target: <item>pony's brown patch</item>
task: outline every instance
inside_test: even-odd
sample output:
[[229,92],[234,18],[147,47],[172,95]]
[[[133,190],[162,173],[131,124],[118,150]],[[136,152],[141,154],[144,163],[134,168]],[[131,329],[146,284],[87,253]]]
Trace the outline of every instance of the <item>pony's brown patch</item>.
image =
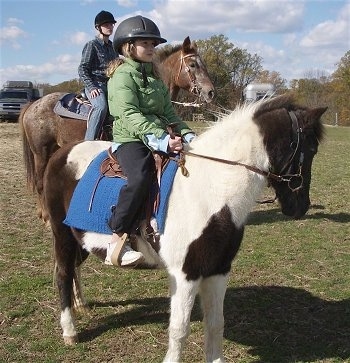
[[212,216],[203,231],[200,237],[192,242],[189,248],[182,270],[186,275],[187,280],[196,280],[201,277],[209,277],[215,275],[228,273],[231,268],[231,263],[239,249],[243,237],[244,227],[238,228],[233,221],[231,212],[228,206],[224,206],[220,211]]

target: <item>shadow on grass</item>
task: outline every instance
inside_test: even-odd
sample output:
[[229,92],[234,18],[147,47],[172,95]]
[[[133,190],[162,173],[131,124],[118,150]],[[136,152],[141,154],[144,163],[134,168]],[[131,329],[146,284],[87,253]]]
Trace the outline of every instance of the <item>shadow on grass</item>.
[[[259,362],[263,363],[272,362],[284,363],[296,361],[310,361],[334,358],[344,361],[350,359],[350,299],[339,301],[326,301],[312,295],[305,290],[293,288],[273,286],[257,287],[230,288],[227,291],[224,308],[225,314],[225,328],[224,337],[232,342],[250,347],[248,352],[253,355],[259,357]],[[132,325],[157,324],[164,324],[164,329],[168,328],[168,316],[169,298],[159,298],[132,299],[120,302],[92,303],[96,307],[102,307],[126,305],[135,305],[129,311],[119,314],[113,314],[96,320],[93,327],[79,334],[79,338],[81,342],[92,340],[106,331]],[[202,320],[197,300],[192,316],[192,321]]]
[[326,301],[312,295],[305,290],[286,287],[248,287],[228,289],[225,302],[225,338],[232,341],[251,347],[249,353],[260,358],[259,362],[274,362],[285,363],[295,361],[308,361],[321,360],[329,358],[336,358],[348,361],[350,357],[350,299],[339,301]]
[[[286,221],[290,221],[291,218],[283,215],[279,208],[274,208],[269,210],[253,211],[249,216],[247,225],[257,225],[269,223],[273,223]],[[350,213],[343,213],[343,212],[332,214],[326,213],[319,211],[311,213],[311,211],[316,209],[320,210],[325,208],[322,206],[316,205],[310,207],[309,214],[306,214],[301,220],[309,220],[313,219],[316,220],[322,220],[326,219],[334,222],[343,223],[350,223]]]
[[116,307],[132,305],[134,307],[125,312],[113,314],[97,319],[91,323],[92,327],[79,333],[79,342],[85,342],[90,341],[103,334],[103,333],[112,329],[116,329],[133,325],[142,325],[151,323],[164,324],[166,330],[169,318],[169,298],[163,297],[157,298],[150,298],[134,299],[119,301],[94,302],[90,302],[88,306],[96,308]]

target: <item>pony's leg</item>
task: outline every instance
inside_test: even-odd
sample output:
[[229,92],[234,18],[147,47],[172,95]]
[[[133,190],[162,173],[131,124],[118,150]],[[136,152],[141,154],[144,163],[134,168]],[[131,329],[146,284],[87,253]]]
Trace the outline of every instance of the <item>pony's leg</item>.
[[[61,314],[60,322],[63,333],[63,337],[65,344],[72,345],[78,342],[78,337],[74,322],[74,317],[72,304],[75,299],[73,287],[75,275],[77,276],[76,268],[75,263],[76,265],[77,242],[72,237],[70,233],[67,233],[68,228],[60,226],[61,228],[55,231],[55,225],[53,225],[55,253],[55,269],[56,281],[60,298]],[[76,280],[77,284],[75,287],[80,290],[80,282]],[[78,300],[82,297],[78,295]]]
[[60,297],[61,307],[61,313],[60,322],[63,333],[63,337],[65,345],[75,345],[78,341],[78,337],[74,322],[74,316],[72,306],[72,292],[73,278],[63,278],[62,274],[63,273],[59,272],[60,268],[58,268],[56,274],[56,279]]
[[218,275],[203,279],[201,283],[199,292],[201,299],[202,308],[204,316],[205,344],[206,362],[211,362],[220,363],[225,362],[222,346],[224,326],[223,305],[227,286],[228,274],[226,275]]
[[197,292],[198,292],[199,280],[195,281],[190,281],[186,280],[186,277],[180,269],[178,272],[170,271],[171,312],[170,312],[169,335],[169,344],[167,353],[164,362],[180,362],[182,352],[184,343],[189,333],[190,323],[190,317]]

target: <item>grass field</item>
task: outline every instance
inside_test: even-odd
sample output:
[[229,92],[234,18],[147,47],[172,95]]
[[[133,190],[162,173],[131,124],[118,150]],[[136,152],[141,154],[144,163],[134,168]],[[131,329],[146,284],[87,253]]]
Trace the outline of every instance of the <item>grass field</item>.
[[[314,163],[311,193],[312,206],[304,219],[296,221],[290,220],[281,214],[276,203],[257,206],[250,217],[242,247],[233,264],[225,302],[225,317],[224,350],[227,361],[239,363],[258,362],[264,363],[315,362],[350,362],[350,195],[349,191],[350,173],[350,128],[327,127],[327,134]],[[58,299],[52,276],[53,264],[51,234],[36,217],[34,197],[26,190],[18,125],[2,123],[0,127],[0,181],[1,185],[0,204],[1,229],[0,256],[0,362],[131,362],[160,362],[167,349],[167,333],[169,305],[166,271],[142,270],[123,270],[104,265],[94,257],[89,258],[82,271],[85,294],[91,308],[88,315],[77,317],[80,343],[73,347],[65,347],[61,336]],[[197,301],[192,315],[191,330],[184,353],[183,362],[203,362],[203,334],[200,308]],[[267,189],[263,198],[274,195]]]

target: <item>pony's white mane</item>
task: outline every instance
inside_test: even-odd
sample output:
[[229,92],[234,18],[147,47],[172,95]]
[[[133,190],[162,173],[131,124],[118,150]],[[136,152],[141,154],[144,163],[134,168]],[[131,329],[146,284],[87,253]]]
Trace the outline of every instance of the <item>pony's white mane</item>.
[[257,108],[261,105],[262,101],[251,103],[245,103],[236,107],[234,110],[227,114],[222,114],[217,122],[193,141],[190,146],[190,151],[202,154],[236,161],[244,163],[258,163],[260,167],[266,168],[269,166],[256,159],[256,152],[260,153],[264,150],[259,132],[258,127],[253,121],[253,116]]

